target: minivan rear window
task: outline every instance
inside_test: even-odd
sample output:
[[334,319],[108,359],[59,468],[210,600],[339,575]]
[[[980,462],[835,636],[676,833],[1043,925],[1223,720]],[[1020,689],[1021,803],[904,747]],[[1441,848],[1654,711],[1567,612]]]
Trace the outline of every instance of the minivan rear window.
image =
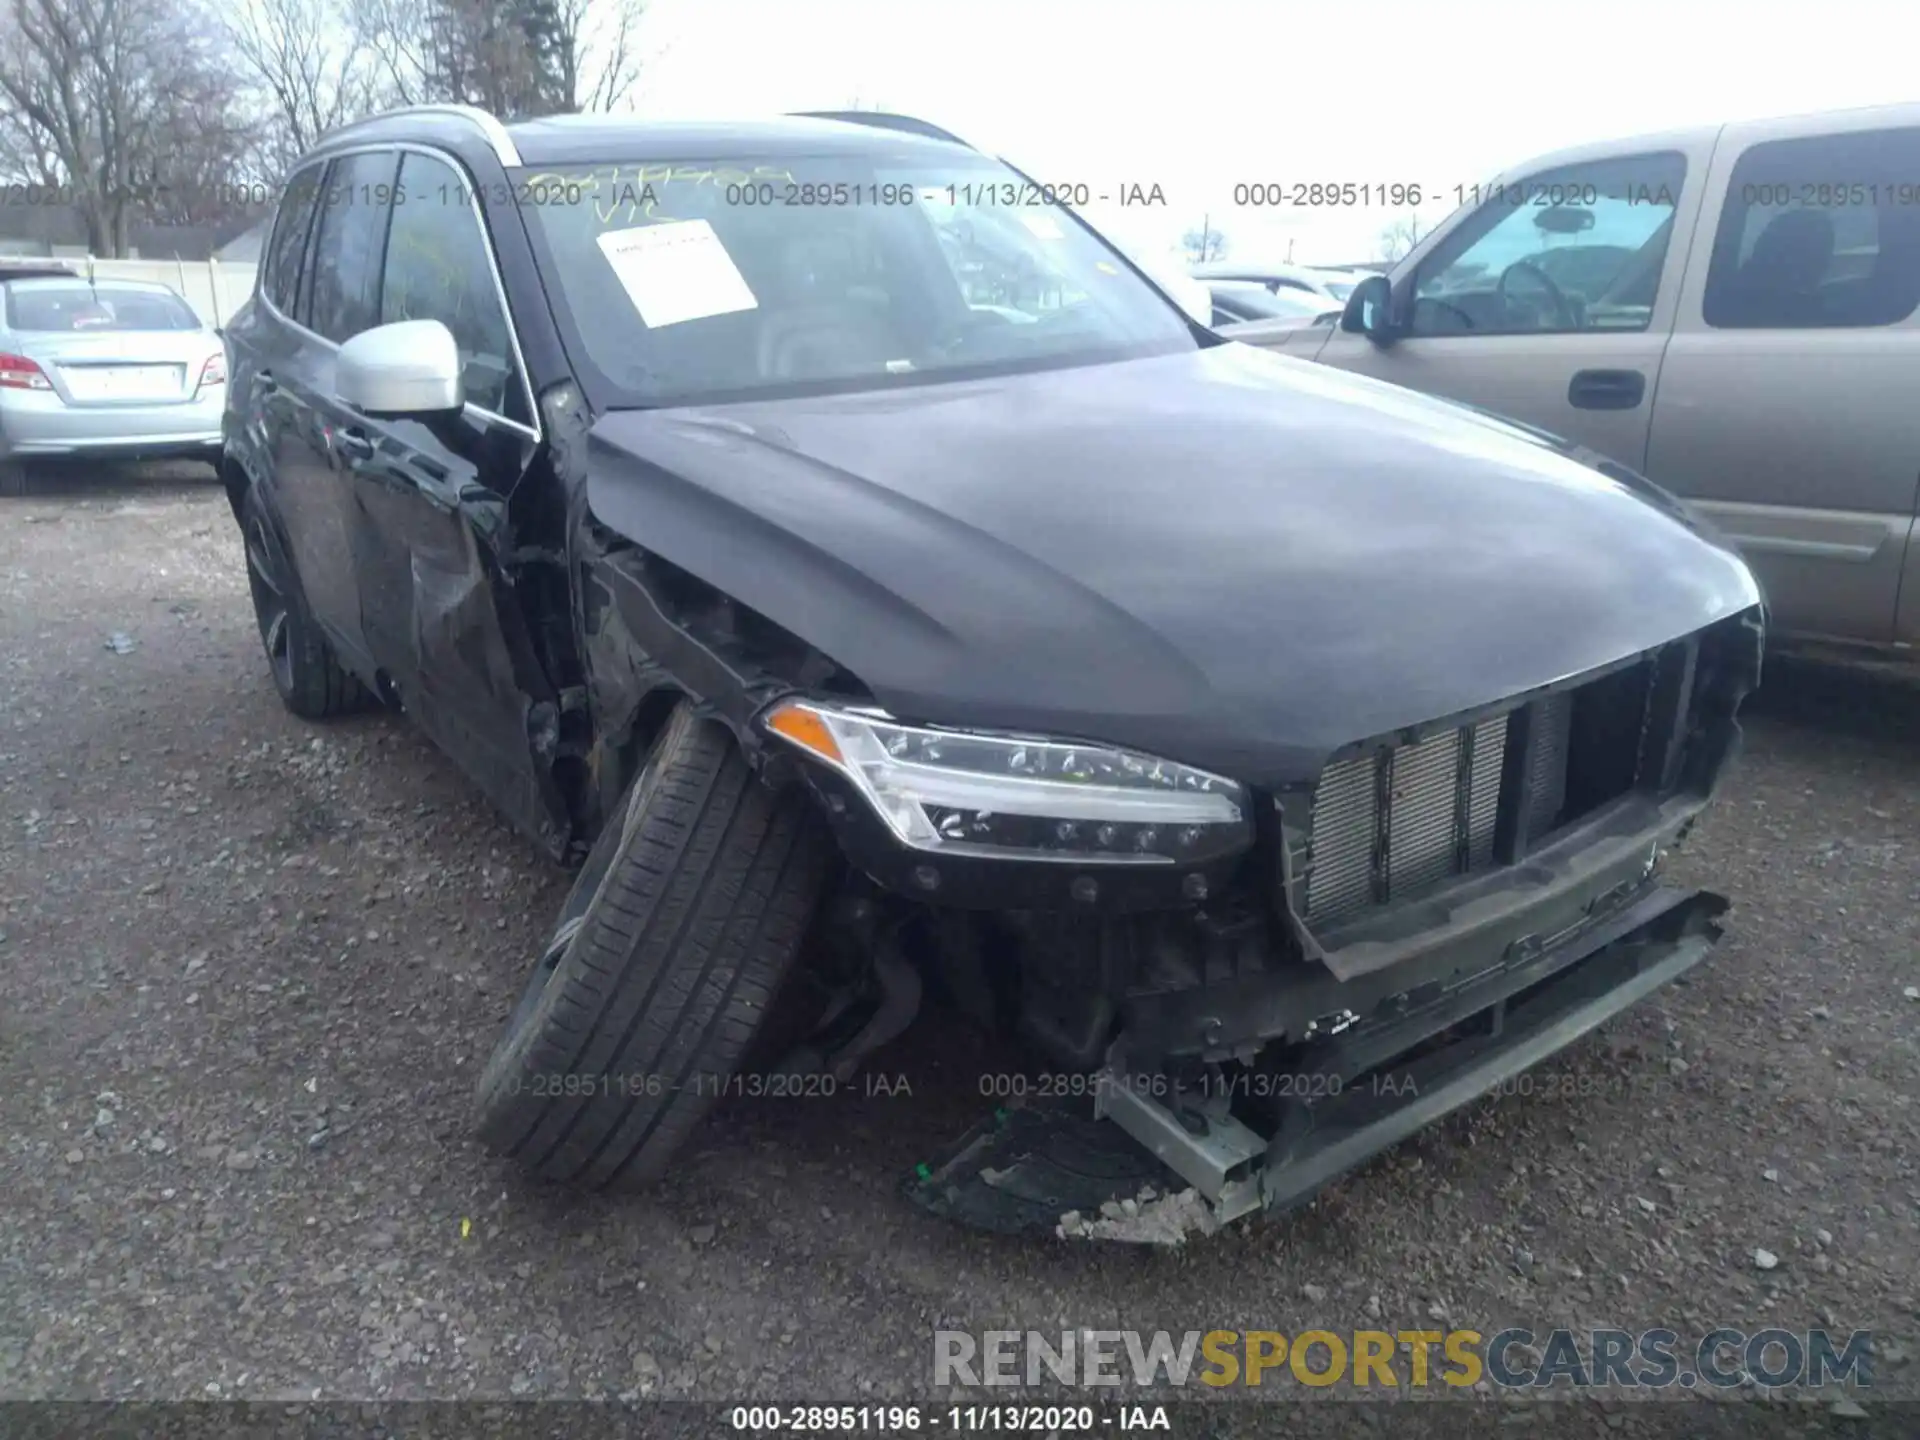
[[75,333],[142,331],[185,331],[200,328],[199,316],[182,300],[169,292],[121,286],[51,281],[16,284],[5,287],[7,328],[24,332]]

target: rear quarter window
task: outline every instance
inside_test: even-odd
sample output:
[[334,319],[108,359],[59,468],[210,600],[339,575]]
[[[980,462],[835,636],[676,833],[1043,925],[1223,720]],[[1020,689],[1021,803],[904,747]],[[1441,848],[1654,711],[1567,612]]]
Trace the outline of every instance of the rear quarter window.
[[260,290],[281,313],[291,317],[296,314],[299,279],[324,164],[313,164],[295,173],[289,180],[280,203],[260,277]]
[[1920,307],[1920,127],[1788,139],[1752,145],[1734,165],[1718,224],[1703,300],[1703,318],[1710,327],[1787,329],[1875,327],[1898,324]]

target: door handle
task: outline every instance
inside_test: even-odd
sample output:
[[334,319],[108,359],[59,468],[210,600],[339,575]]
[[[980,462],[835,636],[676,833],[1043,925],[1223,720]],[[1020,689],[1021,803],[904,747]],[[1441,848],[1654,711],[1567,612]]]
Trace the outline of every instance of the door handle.
[[1638,406],[1644,396],[1647,379],[1642,371],[1621,369],[1591,369],[1577,372],[1572,377],[1568,391],[1568,402],[1576,408],[1595,410],[1629,410]]
[[363,462],[373,455],[375,447],[370,437],[356,426],[330,429],[330,448],[340,457],[349,463]]

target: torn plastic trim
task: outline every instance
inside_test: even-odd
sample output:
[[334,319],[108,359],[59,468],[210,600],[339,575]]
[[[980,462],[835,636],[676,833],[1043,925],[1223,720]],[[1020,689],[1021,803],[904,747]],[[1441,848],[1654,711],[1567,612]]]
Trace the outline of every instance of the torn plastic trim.
[[578,385],[567,381],[550,387],[540,397],[554,471],[563,498],[565,563],[572,580],[572,633],[583,676],[590,741],[585,758],[588,794],[580,799],[591,826],[611,812],[638,762],[648,734],[684,696],[727,725],[755,768],[765,771],[772,753],[751,719],[768,704],[808,683],[847,674],[834,662],[762,615],[752,614],[760,629],[786,639],[790,657],[801,656],[799,676],[783,676],[731,634],[716,633],[669,593],[672,583],[709,590],[715,605],[746,613],[730,596],[688,574],[602,522],[592,511],[589,483],[595,417]]
[[1538,876],[1525,879],[1510,904],[1484,904],[1481,913],[1455,926],[1430,930],[1409,943],[1399,959],[1388,965],[1366,965],[1343,979],[1326,964],[1290,964],[1278,959],[1265,971],[1205,985],[1129,998],[1122,1015],[1132,1054],[1144,1057],[1192,1056],[1211,1061],[1247,1054],[1273,1039],[1303,1040],[1309,1023],[1346,1011],[1359,1015],[1347,1034],[1415,1012],[1434,996],[1505,973],[1540,973],[1539,964],[1561,964],[1640,916],[1652,890],[1660,852],[1690,820],[1682,817],[1669,829],[1642,833],[1613,850],[1609,865],[1564,877],[1543,888]]
[[[794,691],[796,687],[765,672],[751,660],[678,623],[666,608],[646,573],[647,556],[639,550],[607,552],[589,567],[590,581],[603,587],[627,642],[622,648],[637,660],[635,683],[628,687],[638,700],[664,684],[679,688],[728,725],[749,757],[759,757],[767,746],[752,721],[772,701]],[[598,687],[607,699],[605,684]]]

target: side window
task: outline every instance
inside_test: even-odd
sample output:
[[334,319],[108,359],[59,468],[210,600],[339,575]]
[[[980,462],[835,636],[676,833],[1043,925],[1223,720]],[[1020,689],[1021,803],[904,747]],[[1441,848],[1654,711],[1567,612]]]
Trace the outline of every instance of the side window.
[[404,155],[386,259],[379,314],[381,323],[428,318],[444,323],[455,338],[462,364],[466,399],[478,407],[503,413],[512,370],[508,323],[492,271],[488,241],[470,201],[472,183],[451,164],[410,151]]
[[309,325],[315,331],[339,344],[378,323],[379,275],[388,217],[392,208],[398,160],[396,151],[354,153],[335,162],[327,175],[314,242]]
[[1831,328],[1885,326],[1905,320],[1920,304],[1920,129],[1906,128],[1764,142],[1750,147],[1733,167],[1713,247],[1703,301],[1704,321],[1714,328]]
[[271,239],[260,281],[262,291],[275,307],[285,315],[295,316],[298,287],[308,234],[325,164],[314,164],[296,172],[288,181],[278,208]]
[[1649,326],[1685,176],[1684,156],[1663,152],[1574,164],[1485,190],[1480,208],[1423,259],[1416,277],[1412,329],[1415,334],[1494,334],[1645,330]]

